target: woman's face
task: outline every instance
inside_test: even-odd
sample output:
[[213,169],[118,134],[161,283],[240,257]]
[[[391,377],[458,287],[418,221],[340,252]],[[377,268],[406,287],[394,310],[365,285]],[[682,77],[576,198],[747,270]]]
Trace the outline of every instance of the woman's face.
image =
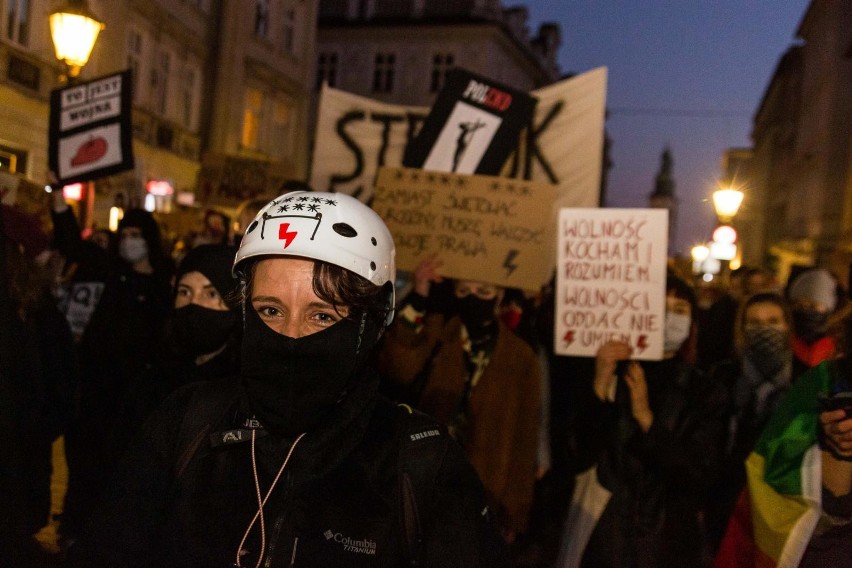
[[181,308],[193,303],[208,309],[223,311],[228,309],[222,297],[206,276],[196,270],[183,275],[179,281],[177,287],[177,293],[175,299],[175,308]]
[[775,328],[782,331],[789,331],[789,325],[785,319],[785,315],[782,308],[776,304],[767,302],[765,303],[756,303],[749,306],[745,311],[743,323],[744,328],[747,329],[762,326],[767,326]]
[[347,315],[349,310],[344,306],[338,306],[339,314],[332,305],[319,298],[313,291],[313,261],[295,258],[280,257],[264,259],[258,262],[253,275],[250,300],[253,307],[263,321],[276,332],[292,338],[298,338],[312,334],[329,327]]
[[673,291],[668,291],[666,298],[666,311],[690,317],[692,316],[692,310],[691,303],[684,299],[675,296]]

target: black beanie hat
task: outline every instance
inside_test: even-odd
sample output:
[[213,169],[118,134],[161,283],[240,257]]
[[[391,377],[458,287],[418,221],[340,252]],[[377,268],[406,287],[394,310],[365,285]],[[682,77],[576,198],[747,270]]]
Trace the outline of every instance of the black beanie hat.
[[175,283],[179,282],[183,275],[195,271],[199,272],[205,276],[222,296],[226,298],[237,288],[238,280],[232,276],[231,270],[237,250],[234,246],[216,244],[204,244],[191,249],[181,262],[177,271]]

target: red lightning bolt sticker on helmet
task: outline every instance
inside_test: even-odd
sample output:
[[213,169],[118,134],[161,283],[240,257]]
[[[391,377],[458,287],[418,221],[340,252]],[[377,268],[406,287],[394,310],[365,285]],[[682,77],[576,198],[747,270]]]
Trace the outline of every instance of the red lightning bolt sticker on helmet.
[[298,233],[297,231],[289,231],[290,223],[282,223],[279,227],[279,233],[278,238],[285,241],[284,248],[287,248],[291,243]]

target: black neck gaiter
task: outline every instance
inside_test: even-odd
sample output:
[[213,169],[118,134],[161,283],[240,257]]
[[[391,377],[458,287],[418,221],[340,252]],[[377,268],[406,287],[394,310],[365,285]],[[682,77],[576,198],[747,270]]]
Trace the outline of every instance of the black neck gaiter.
[[194,357],[213,353],[222,348],[230,338],[238,321],[236,313],[231,310],[213,310],[193,303],[175,310],[172,317],[172,338],[178,351]]
[[241,363],[241,377],[248,400],[250,410],[267,430],[280,435],[291,436],[310,431],[320,424],[333,410],[338,401],[343,397],[350,381],[359,367],[359,324],[349,319],[342,319],[327,329],[296,339],[277,333],[264,323],[250,304],[245,307],[245,322]]
[[496,333],[497,328],[495,311],[496,305],[496,299],[484,300],[474,296],[467,296],[457,300],[456,304],[459,317],[467,330],[470,338],[475,343],[485,343],[492,339]]

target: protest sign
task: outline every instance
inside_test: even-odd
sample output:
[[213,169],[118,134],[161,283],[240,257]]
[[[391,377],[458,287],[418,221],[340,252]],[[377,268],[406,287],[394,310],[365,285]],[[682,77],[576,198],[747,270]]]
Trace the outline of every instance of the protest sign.
[[130,70],[51,91],[49,130],[49,165],[62,185],[91,180],[134,168],[132,145],[132,83]]
[[559,211],[557,246],[557,275],[555,299],[554,351],[559,355],[594,356],[600,346],[611,340],[624,341],[633,348],[633,359],[658,360],[663,356],[668,220],[668,211],[664,209],[580,209],[564,208]]
[[[556,185],[556,207],[594,207],[598,205],[601,175],[606,91],[606,68],[598,68],[530,92],[538,101],[533,117],[522,134],[520,146],[509,158],[500,173],[501,177],[548,183]],[[309,185],[318,190],[344,192],[370,203],[378,167],[396,167],[402,165],[405,148],[416,136],[428,113],[429,108],[390,104],[324,86],[321,93]]]
[[466,174],[498,175],[509,155],[516,149],[521,131],[532,118],[536,101],[533,97],[462,69],[456,68],[448,73],[443,87],[417,136],[406,147],[403,165],[407,167]]
[[552,206],[555,189],[550,184],[520,181],[490,176],[473,176],[400,168],[381,168],[377,179],[372,207],[383,219],[393,235],[397,253],[396,263],[399,270],[413,270],[423,257],[435,253],[443,260],[442,274],[453,278],[482,281],[508,287],[537,290],[550,278],[553,259],[555,212]]

